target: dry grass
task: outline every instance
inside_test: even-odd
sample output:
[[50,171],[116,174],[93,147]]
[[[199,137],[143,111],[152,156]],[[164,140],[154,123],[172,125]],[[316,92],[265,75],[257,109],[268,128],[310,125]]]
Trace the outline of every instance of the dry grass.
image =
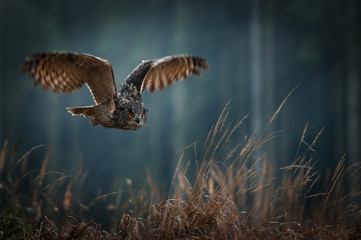
[[[25,238],[34,239],[361,239],[360,185],[359,172],[361,165],[345,166],[345,157],[341,159],[337,167],[329,178],[325,179],[315,170],[313,159],[308,157],[322,131],[317,134],[305,152],[297,151],[294,161],[288,166],[278,169],[259,152],[260,147],[274,135],[266,135],[268,126],[274,120],[284,103],[283,102],[263,132],[258,136],[254,134],[246,138],[240,143],[232,146],[230,140],[243,121],[227,124],[228,107],[224,109],[216,123],[209,132],[200,158],[195,154],[197,173],[192,180],[188,179],[188,169],[191,163],[179,159],[172,183],[170,194],[166,197],[161,197],[158,184],[153,182],[150,174],[147,175],[145,188],[135,192],[129,181],[127,188],[126,201],[122,204],[121,192],[117,191],[99,196],[86,206],[80,206],[85,211],[79,211],[79,205],[84,187],[85,174],[80,163],[78,171],[74,176],[47,170],[48,156],[47,153],[39,170],[26,173],[26,164],[29,154],[39,146],[33,148],[17,160],[8,154],[7,140],[4,142],[0,157],[1,189],[0,238],[19,239]],[[87,220],[87,215],[98,200],[104,200],[109,213],[113,213],[111,220],[113,224],[106,232],[93,220]],[[322,180],[327,181],[323,192],[314,193],[315,184],[321,185]],[[301,136],[299,148],[303,145],[307,130],[307,124]],[[67,217],[78,207],[79,218]],[[350,191],[346,191],[345,185],[353,186]],[[107,199],[111,196],[117,196],[111,201]]]

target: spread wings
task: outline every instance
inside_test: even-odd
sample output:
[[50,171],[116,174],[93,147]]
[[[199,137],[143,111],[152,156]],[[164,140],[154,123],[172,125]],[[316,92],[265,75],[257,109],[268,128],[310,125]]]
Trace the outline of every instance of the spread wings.
[[[152,93],[156,87],[159,91],[163,90],[164,86],[169,86],[171,85],[180,79],[184,79],[190,75],[194,75],[201,76],[201,70],[205,70],[209,69],[209,65],[205,59],[199,57],[195,57],[187,55],[177,55],[175,56],[170,56],[158,59],[151,60],[151,65],[148,71],[144,77],[139,91],[143,92],[147,88],[150,93]],[[143,63],[147,64],[148,60]]]
[[35,80],[35,84],[40,84],[45,89],[50,89],[56,93],[60,92],[65,94],[77,91],[84,83],[86,83],[92,94],[94,100],[97,105],[105,103],[114,104],[114,102],[109,100],[113,99],[116,90],[112,68],[110,63],[106,60],[88,54],[70,53],[55,52],[51,53],[35,54],[27,57],[25,62],[21,66],[21,72],[29,72],[31,77]]

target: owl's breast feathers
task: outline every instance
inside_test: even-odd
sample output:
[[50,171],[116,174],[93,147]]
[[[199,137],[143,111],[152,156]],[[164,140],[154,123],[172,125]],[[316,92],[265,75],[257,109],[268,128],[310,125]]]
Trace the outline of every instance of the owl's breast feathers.
[[126,81],[124,81],[120,88],[118,90],[115,96],[115,103],[117,107],[122,107],[130,103],[134,103],[143,105],[142,101],[141,94],[135,85]]

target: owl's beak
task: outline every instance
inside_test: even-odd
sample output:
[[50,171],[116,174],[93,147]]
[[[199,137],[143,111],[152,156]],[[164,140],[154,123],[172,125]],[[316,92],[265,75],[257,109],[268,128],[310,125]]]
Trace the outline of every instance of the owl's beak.
[[141,119],[139,116],[136,120],[137,123],[140,123]]

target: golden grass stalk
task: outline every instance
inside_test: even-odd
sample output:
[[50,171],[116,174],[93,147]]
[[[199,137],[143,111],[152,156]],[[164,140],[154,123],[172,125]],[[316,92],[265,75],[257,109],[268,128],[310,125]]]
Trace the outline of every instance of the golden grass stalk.
[[[279,113],[294,89],[280,105],[259,136],[256,132],[233,144],[233,136],[247,116],[239,121],[228,123],[229,108],[227,103],[214,126],[210,129],[204,144],[202,157],[198,157],[195,143],[191,144],[195,150],[194,162],[188,161],[184,164],[183,153],[179,158],[168,194],[162,197],[159,185],[153,181],[148,171],[146,178],[146,187],[134,190],[131,180],[127,180],[126,191],[115,191],[105,194],[100,194],[82,209],[88,209],[81,218],[86,219],[86,216],[97,203],[103,202],[119,220],[116,225],[107,232],[101,231],[101,224],[96,224],[94,218],[84,223],[73,217],[69,217],[59,226],[47,218],[41,218],[39,227],[21,233],[29,238],[59,239],[337,239],[359,239],[361,235],[361,205],[354,200],[361,195],[359,184],[354,184],[352,191],[348,192],[343,187],[350,181],[357,181],[361,166],[360,162],[346,168],[346,157],[342,158],[335,170],[329,177],[324,191],[314,192],[316,186],[320,188],[322,175],[315,170],[315,163],[309,153],[315,151],[314,147],[323,129],[318,132],[310,144],[305,143],[308,122],[302,133],[295,156],[290,165],[277,169],[274,163],[270,161],[265,153],[260,152],[263,144],[274,137],[274,133],[267,134],[267,130]],[[62,186],[62,202],[55,206],[62,206],[67,215],[82,201],[79,192],[83,192],[86,175],[80,160],[78,171],[75,176],[62,174],[53,181],[47,181],[47,175],[52,174],[60,175],[56,172],[47,170],[48,158],[46,154],[36,179],[33,199],[41,208],[37,214],[46,215],[44,205],[50,202],[50,196],[57,196],[56,187]],[[17,165],[31,153],[27,153],[11,166],[7,177],[1,183],[8,195],[18,203],[22,202],[16,190],[31,174],[24,174],[13,183],[12,178]],[[0,228],[7,230],[0,234],[7,234],[14,219],[3,214],[3,219],[0,223]],[[7,151],[4,143],[0,156],[0,161],[7,156]],[[196,165],[196,173],[193,178],[188,170],[192,165]],[[115,203],[110,203],[111,196],[116,196]],[[306,152],[300,152],[303,145],[307,146]],[[126,198],[122,207],[120,201]]]

